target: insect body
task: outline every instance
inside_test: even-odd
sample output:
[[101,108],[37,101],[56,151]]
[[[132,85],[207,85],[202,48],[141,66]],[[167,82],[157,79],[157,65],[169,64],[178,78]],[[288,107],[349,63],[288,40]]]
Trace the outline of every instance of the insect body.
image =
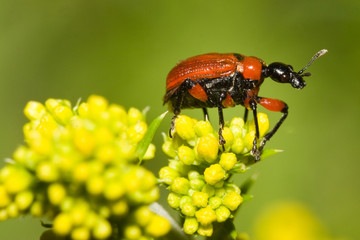
[[[291,66],[283,63],[276,62],[266,65],[264,61],[256,57],[249,57],[239,54],[232,53],[228,54],[211,53],[192,57],[177,64],[168,74],[166,84],[166,93],[164,97],[164,104],[169,103],[170,110],[173,111],[174,115],[169,133],[172,137],[171,133],[174,128],[174,124],[177,114],[178,116],[183,108],[203,108],[205,119],[208,119],[207,108],[217,107],[219,115],[219,144],[224,145],[225,141],[222,135],[222,130],[224,126],[223,108],[232,107],[236,105],[241,105],[245,107],[244,121],[247,121],[248,110],[252,110],[256,129],[256,135],[251,153],[255,156],[255,161],[260,160],[260,154],[265,144],[275,133],[288,115],[288,107],[286,103],[280,100],[258,96],[259,89],[265,78],[269,77],[277,82],[284,83],[289,83],[295,88],[302,89],[306,84],[303,78],[312,75],[304,72],[314,60],[327,52],[325,49],[318,52],[304,68],[296,73]],[[282,112],[283,115],[271,131],[265,135],[258,148],[256,143],[259,139],[259,130],[257,116],[257,103],[271,111]]]

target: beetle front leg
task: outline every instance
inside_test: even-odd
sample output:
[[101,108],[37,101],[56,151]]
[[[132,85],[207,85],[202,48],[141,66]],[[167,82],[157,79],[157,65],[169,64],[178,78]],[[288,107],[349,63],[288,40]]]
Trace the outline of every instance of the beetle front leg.
[[264,147],[267,141],[269,141],[279,128],[286,118],[288,114],[288,105],[284,102],[280,100],[268,98],[260,97],[258,97],[257,100],[258,103],[270,111],[281,112],[283,113],[283,115],[271,131],[266,134],[260,144],[259,150],[261,151]]
[[207,108],[201,108],[203,109],[204,117],[204,121],[209,121],[209,117],[208,113]]
[[177,94],[174,99],[172,105],[173,103],[173,108],[174,116],[172,117],[171,126],[169,130],[169,134],[170,138],[173,138],[172,132],[175,130],[175,121],[177,117],[180,113],[183,99],[183,93],[188,90],[195,86],[195,84],[192,80],[188,79],[187,79],[179,86],[179,91],[178,89]]

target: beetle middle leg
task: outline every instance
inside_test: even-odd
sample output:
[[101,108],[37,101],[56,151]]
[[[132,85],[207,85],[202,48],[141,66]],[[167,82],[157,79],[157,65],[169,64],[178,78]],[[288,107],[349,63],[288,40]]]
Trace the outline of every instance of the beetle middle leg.
[[204,117],[204,121],[209,121],[209,117],[208,113],[207,108],[201,108],[203,109]]
[[219,137],[219,144],[222,145],[223,151],[225,150],[224,144],[226,143],[226,142],[222,135],[222,130],[224,127],[224,120],[222,107],[218,107],[219,121],[219,133],[218,131]]

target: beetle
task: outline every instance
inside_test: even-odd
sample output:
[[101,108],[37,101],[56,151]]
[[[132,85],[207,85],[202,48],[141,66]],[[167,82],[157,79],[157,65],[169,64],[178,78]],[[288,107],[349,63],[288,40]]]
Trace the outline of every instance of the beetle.
[[[163,99],[164,104],[168,103],[170,111],[174,112],[169,133],[172,138],[176,118],[184,108],[202,108],[205,120],[209,120],[207,108],[218,107],[219,121],[219,143],[224,148],[225,140],[222,135],[222,130],[224,126],[223,108],[233,107],[237,105],[245,106],[244,119],[246,123],[248,115],[248,111],[252,109],[256,131],[251,154],[255,157],[255,161],[259,161],[261,152],[266,142],[270,140],[282,124],[288,115],[288,105],[284,102],[277,99],[258,96],[259,89],[265,78],[269,77],[276,82],[283,83],[290,83],[293,88],[301,89],[307,85],[303,78],[304,77],[312,76],[309,72],[303,73],[313,62],[317,58],[325,54],[328,50],[324,49],[316,53],[310,61],[304,68],[297,72],[293,71],[293,66],[279,62],[275,62],[268,65],[260,58],[234,53],[214,53],[204,54],[192,57],[180,62],[168,73],[166,81],[166,93]],[[283,115],[275,125],[272,130],[265,135],[258,147],[257,143],[259,140],[259,129],[257,115],[257,103],[270,111],[281,112]]]

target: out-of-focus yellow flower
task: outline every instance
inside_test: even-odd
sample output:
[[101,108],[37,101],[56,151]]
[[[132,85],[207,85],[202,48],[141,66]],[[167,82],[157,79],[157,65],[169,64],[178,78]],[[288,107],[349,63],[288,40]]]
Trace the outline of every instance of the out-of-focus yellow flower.
[[307,207],[300,203],[294,202],[281,202],[270,205],[258,219],[255,225],[254,231],[255,233],[255,238],[259,240],[328,240],[332,239],[322,224]]
[[[119,239],[125,236],[137,239],[159,237],[165,235],[170,230],[170,225],[167,220],[149,211],[148,205],[158,199],[159,193],[155,176],[143,167],[138,165],[138,156],[137,147],[147,131],[145,117],[140,110],[131,107],[127,112],[123,107],[113,104],[109,104],[107,100],[100,96],[92,95],[86,101],[73,108],[68,100],[49,99],[43,104],[33,101],[29,102],[26,106],[24,112],[30,121],[23,128],[26,144],[17,148],[13,155],[13,162],[9,163],[0,170],[0,221],[6,219],[29,213],[36,217],[46,217],[53,222],[52,234],[48,232],[43,236],[62,236],[67,239],[85,240],[90,239],[107,239],[114,232],[119,235]],[[120,220],[127,219],[129,224],[134,227],[113,229]],[[172,181],[179,177],[176,171],[170,170],[162,175]],[[155,146],[151,144],[146,153],[144,159],[154,158]],[[184,185],[181,181],[176,183],[173,188],[182,192]],[[184,136],[190,137],[191,133],[183,132]],[[188,159],[187,152],[184,156]]]

